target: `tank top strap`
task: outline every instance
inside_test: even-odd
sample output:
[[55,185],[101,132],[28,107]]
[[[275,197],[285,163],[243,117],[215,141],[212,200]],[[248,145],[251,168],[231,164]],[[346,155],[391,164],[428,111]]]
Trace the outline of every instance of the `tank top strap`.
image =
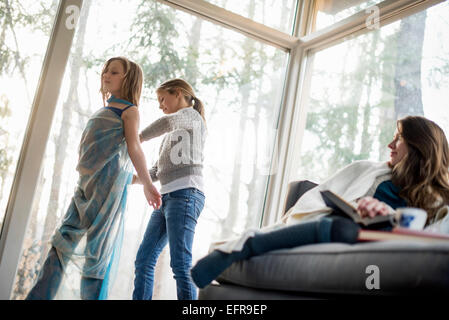
[[131,104],[133,105],[129,105],[123,109],[122,108],[122,113],[129,108],[134,106],[136,105]]
[[[113,102],[124,104],[130,107],[130,106],[134,106],[135,105],[130,102],[126,100],[117,98],[116,97],[112,95],[107,101],[108,103]],[[124,108],[123,110],[125,110]]]

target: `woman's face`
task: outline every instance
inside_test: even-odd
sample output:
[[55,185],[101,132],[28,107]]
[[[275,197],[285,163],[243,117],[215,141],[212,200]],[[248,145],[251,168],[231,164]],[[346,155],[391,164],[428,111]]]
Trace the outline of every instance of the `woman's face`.
[[157,92],[157,97],[160,105],[160,109],[166,114],[170,114],[178,111],[182,106],[182,102],[183,96],[177,92],[172,94],[167,91],[163,90],[161,90]]
[[120,93],[123,81],[125,74],[123,64],[118,60],[114,60],[109,63],[102,76],[103,87],[106,91],[110,93],[116,97],[119,98]]
[[387,146],[391,149],[389,165],[394,166],[401,161],[408,152],[408,148],[400,133],[398,129],[396,129],[395,134],[393,140]]

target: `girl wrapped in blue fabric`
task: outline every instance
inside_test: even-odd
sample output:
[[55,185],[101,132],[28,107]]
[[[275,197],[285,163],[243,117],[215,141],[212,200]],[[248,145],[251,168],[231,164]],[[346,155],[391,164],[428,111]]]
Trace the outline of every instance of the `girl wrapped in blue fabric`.
[[142,184],[145,196],[150,206],[157,208],[161,205],[161,195],[153,184],[147,168],[145,157],[141,147],[138,133],[139,123],[139,114],[138,107],[142,89],[143,75],[141,68],[135,63],[123,57],[114,57],[107,61],[101,73],[101,90],[104,106],[89,119],[82,135],[79,147],[79,158],[77,168],[79,178],[75,192],[61,225],[52,238],[52,245],[38,278],[37,282],[28,294],[27,299],[53,299],[58,291],[67,265],[71,262],[81,271],[81,285],[80,294],[82,299],[106,299],[111,280],[111,271],[116,265],[121,245],[124,219],[123,220],[127,197],[127,186],[131,183],[133,175],[133,165]]
[[361,217],[394,214],[395,208],[408,206],[424,209],[427,213],[426,229],[449,234],[449,146],[443,130],[434,122],[420,116],[408,116],[398,121],[393,141],[387,146],[391,149],[390,159],[386,164],[368,161],[357,161],[347,166],[319,185],[306,192],[286,214],[280,223],[260,230],[249,230],[239,238],[212,246],[211,253],[198,261],[191,271],[192,277],[196,285],[201,288],[206,286],[234,262],[242,260],[274,250],[294,247],[314,243],[333,242],[356,243],[358,238],[359,226],[350,219],[332,214],[332,210],[326,206],[320,194],[321,190],[330,190],[340,195],[346,200],[354,203]]

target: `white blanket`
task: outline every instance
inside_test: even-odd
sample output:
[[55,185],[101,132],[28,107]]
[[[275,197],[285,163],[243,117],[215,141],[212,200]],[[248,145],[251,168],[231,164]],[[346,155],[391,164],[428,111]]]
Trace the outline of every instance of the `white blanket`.
[[331,209],[326,206],[319,191],[324,190],[330,190],[339,195],[347,201],[352,202],[365,195],[374,183],[377,177],[388,174],[391,171],[386,162],[381,163],[363,160],[354,162],[339,171],[321,184],[305,193],[277,224],[260,229],[249,229],[240,236],[236,238],[213,243],[210,250],[217,249],[224,252],[229,252],[241,250],[246,240],[257,232],[265,232],[289,225],[317,219],[330,213]]
[[349,202],[354,202],[365,195],[374,183],[377,177],[389,174],[391,171],[386,162],[357,161],[348,165],[320,184],[316,187],[306,192],[286,214],[281,220],[288,225],[316,218],[324,213],[328,213],[332,210],[326,206],[321,196],[320,191],[326,190],[330,190]]

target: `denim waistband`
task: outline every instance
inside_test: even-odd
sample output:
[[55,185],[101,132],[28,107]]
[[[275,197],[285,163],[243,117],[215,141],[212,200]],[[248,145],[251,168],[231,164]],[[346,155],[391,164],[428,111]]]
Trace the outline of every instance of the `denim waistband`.
[[172,191],[168,193],[162,194],[163,197],[167,195],[179,194],[183,194],[190,195],[197,193],[195,194],[201,194],[199,195],[205,196],[203,192],[200,190],[196,188],[190,187],[192,188],[186,188],[173,191]]

